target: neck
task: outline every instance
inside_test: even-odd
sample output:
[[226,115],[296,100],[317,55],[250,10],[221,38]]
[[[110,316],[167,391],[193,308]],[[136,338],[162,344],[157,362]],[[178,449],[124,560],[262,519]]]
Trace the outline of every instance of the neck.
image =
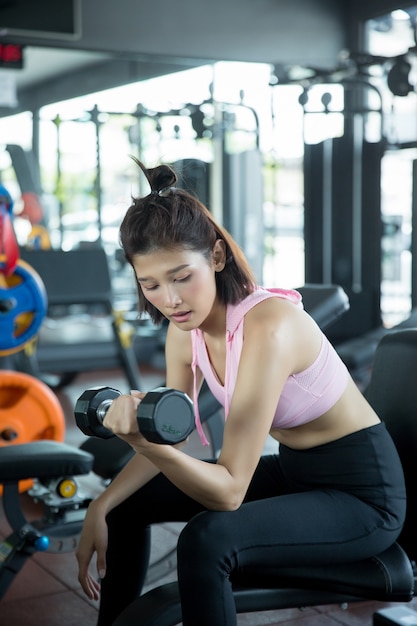
[[224,339],[226,330],[226,305],[216,300],[211,311],[209,315],[200,326],[200,330],[206,335],[210,336],[214,339]]

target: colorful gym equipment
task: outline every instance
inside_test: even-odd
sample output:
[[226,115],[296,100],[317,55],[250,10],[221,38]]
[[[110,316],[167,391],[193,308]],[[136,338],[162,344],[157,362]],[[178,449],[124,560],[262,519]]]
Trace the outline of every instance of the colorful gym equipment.
[[16,263],[12,273],[7,272],[7,262],[4,257],[0,257],[0,356],[11,354],[20,350],[37,335],[47,311],[47,296],[45,287],[40,277],[30,265],[19,259]]
[[47,298],[45,286],[36,271],[27,263],[19,259],[19,248],[13,227],[13,201],[7,189],[0,184],[0,357],[12,354],[20,350],[35,337],[46,314],[47,308]]
[[[4,596],[14,579],[28,559],[39,551],[47,551],[51,553],[73,552],[76,547],[87,507],[91,500],[80,491],[76,490],[77,477],[88,473],[92,469],[93,461],[92,455],[61,442],[53,441],[35,441],[30,443],[2,448],[0,456],[0,480],[4,487],[2,500],[5,516],[11,530],[10,534],[0,541],[0,601]],[[29,493],[37,504],[37,512],[32,512],[30,520],[26,518],[19,493],[18,484],[32,476],[38,476],[33,495]],[[60,488],[63,484],[64,496]],[[33,514],[38,516],[33,520]]]
[[9,193],[4,186],[0,185],[0,255],[4,255],[4,263],[2,272],[7,276],[13,272],[19,257],[19,253],[18,246],[14,232],[12,220],[13,208],[13,201]]
[[[52,440],[63,442],[65,435],[65,416],[62,408],[55,394],[45,383],[27,374],[9,370],[0,370],[0,455],[2,447],[31,442],[38,440]],[[24,480],[19,487],[19,491],[25,491],[34,485],[32,480]],[[60,490],[67,491],[68,486],[63,485]]]
[[37,194],[33,192],[26,191],[22,193],[21,198],[23,202],[23,209],[20,215],[27,218],[32,225],[39,224],[42,222],[44,216],[42,207],[39,198]]
[[34,224],[29,234],[27,239],[26,246],[31,249],[36,249],[47,250],[51,248],[51,243],[49,233],[45,226],[38,224]]

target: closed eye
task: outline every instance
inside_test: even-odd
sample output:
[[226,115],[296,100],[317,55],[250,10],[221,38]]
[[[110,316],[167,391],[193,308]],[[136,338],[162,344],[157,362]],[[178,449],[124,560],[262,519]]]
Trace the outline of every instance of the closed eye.
[[[139,285],[141,286],[142,290],[147,291],[152,291],[156,290],[159,286],[158,284],[143,284],[145,283],[139,280],[138,281]],[[191,274],[185,276],[174,278],[173,281],[175,283],[181,283],[186,282],[191,279]]]
[[158,286],[159,285],[145,285],[139,281],[138,282],[139,284],[142,289],[143,290],[147,291],[151,291],[155,290]]
[[188,281],[191,277],[191,275],[187,275],[187,276],[176,278],[175,277],[174,282],[184,282]]

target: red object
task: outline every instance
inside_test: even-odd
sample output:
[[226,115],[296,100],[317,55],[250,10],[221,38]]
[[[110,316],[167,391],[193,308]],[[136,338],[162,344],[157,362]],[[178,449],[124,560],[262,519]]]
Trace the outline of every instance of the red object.
[[0,67],[7,67],[17,69],[23,68],[23,46],[19,44],[6,43],[2,43],[0,46]]
[[21,197],[24,203],[23,208],[21,215],[27,217],[31,224],[37,224],[41,222],[43,218],[43,211],[38,197],[35,193],[31,192],[24,192]]
[[0,201],[0,253],[4,258],[2,273],[8,276],[14,272],[17,263],[19,259],[19,250],[13,227],[11,216],[7,206]]

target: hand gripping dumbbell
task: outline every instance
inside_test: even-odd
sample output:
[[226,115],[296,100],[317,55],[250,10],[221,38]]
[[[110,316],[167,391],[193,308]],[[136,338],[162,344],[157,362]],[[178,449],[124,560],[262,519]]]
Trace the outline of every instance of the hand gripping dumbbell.
[[[165,444],[174,444],[185,440],[194,428],[195,421],[194,416],[193,404],[188,395],[183,392],[163,387],[159,387],[146,393],[138,406],[137,413],[138,427],[143,436],[151,442]],[[108,387],[96,387],[84,391],[77,401],[74,412],[77,425],[84,434],[101,438],[109,438],[115,436],[112,432],[103,426],[103,421],[113,400],[121,395],[121,391]]]

